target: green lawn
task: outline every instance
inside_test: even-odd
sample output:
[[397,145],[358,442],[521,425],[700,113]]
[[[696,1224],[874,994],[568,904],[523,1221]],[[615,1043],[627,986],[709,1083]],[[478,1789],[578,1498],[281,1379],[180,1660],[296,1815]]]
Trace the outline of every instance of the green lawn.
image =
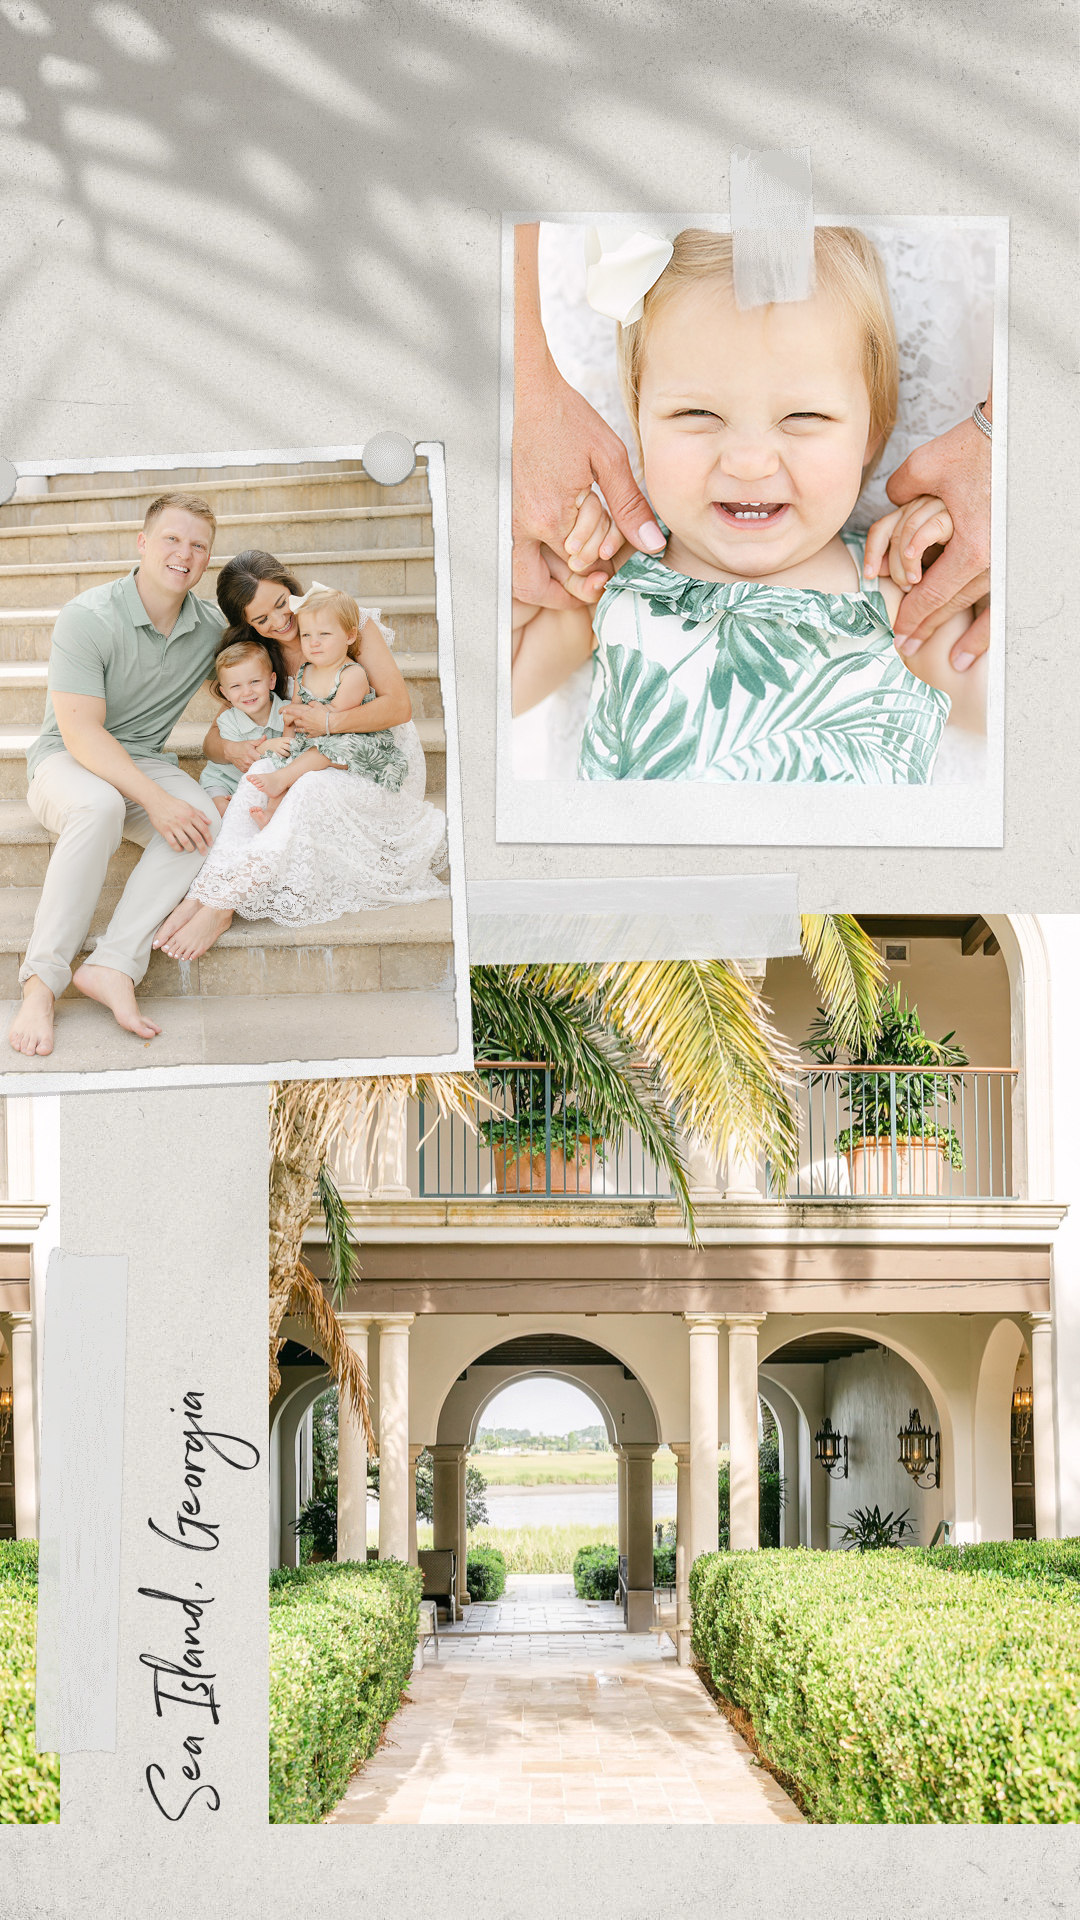
[[[542,1453],[497,1454],[480,1451],[470,1455],[470,1464],[475,1465],[490,1485],[539,1486],[578,1485],[615,1485],[617,1477],[617,1462],[614,1452]],[[675,1484],[677,1471],[675,1458],[666,1448],[655,1455],[653,1473],[654,1484]]]

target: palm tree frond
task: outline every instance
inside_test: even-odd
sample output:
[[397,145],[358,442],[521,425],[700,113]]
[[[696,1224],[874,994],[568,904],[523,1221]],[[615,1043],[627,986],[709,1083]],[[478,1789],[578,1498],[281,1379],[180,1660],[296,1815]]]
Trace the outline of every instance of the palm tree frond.
[[873,1045],[880,1027],[879,1005],[888,972],[872,941],[852,915],[845,914],[801,915],[803,955],[814,976],[836,1043],[854,1052]]
[[327,1256],[334,1308],[341,1310],[348,1290],[358,1276],[358,1246],[353,1232],[351,1218],[328,1165],[324,1160],[318,1172],[316,1186],[325,1221]]
[[340,1392],[346,1396],[364,1432],[370,1454],[377,1454],[377,1442],[370,1416],[369,1385],[366,1370],[358,1357],[349,1346],[343,1329],[319,1282],[306,1266],[301,1263],[294,1283],[292,1304],[297,1316],[309,1324]]

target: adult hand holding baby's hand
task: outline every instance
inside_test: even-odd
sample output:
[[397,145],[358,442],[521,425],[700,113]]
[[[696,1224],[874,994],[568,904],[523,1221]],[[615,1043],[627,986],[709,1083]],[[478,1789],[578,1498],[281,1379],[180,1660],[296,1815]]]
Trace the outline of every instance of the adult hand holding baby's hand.
[[282,710],[282,717],[286,742],[294,736],[298,731],[305,735],[324,734],[326,729],[325,708],[319,705],[312,705],[297,700],[289,702]]
[[[906,593],[893,626],[902,650],[908,660],[952,614],[972,606],[989,591],[991,443],[971,418],[913,452],[887,483],[888,497],[901,507],[923,496],[938,496],[946,507],[954,530],[943,552],[917,584]],[[950,658],[954,670],[964,673],[989,645],[989,608],[983,610],[955,643]]]
[[523,603],[563,610],[574,607],[579,599],[564,588],[549,563],[550,552],[561,553],[579,512],[579,498],[598,483],[615,522],[599,556],[607,562],[624,540],[645,551],[662,552],[665,540],[634,478],[624,444],[600,416],[560,375],[547,346],[540,310],[537,258],[539,226],[534,223],[516,228],[513,472],[513,595]]
[[235,742],[222,738],[221,747],[227,761],[242,774],[247,773],[260,755],[263,745],[264,736],[259,739]]

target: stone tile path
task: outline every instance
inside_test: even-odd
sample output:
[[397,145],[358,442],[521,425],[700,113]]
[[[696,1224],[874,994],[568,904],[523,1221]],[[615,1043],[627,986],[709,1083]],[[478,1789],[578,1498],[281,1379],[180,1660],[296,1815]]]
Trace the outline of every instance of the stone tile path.
[[329,1821],[344,1824],[800,1823],[803,1817],[773,1779],[752,1762],[748,1747],[715,1707],[692,1670],[678,1667],[671,1641],[623,1632],[617,1608],[575,1601],[569,1581],[510,1580],[504,1602],[470,1609],[463,1629],[441,1630],[437,1657],[429,1640],[423,1668],[409,1681],[408,1702],[390,1724],[382,1747],[355,1776]]

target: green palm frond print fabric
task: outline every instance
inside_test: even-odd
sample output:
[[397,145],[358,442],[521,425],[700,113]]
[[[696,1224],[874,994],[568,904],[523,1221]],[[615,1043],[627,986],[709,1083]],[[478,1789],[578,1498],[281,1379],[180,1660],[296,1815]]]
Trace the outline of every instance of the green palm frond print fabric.
[[[951,704],[947,695],[918,681],[897,653],[884,600],[876,588],[850,594],[692,580],[648,555],[633,556],[608,584],[597,609],[592,688],[578,768],[579,779],[825,782],[883,785],[928,783]],[[861,572],[863,542],[844,537]]]

